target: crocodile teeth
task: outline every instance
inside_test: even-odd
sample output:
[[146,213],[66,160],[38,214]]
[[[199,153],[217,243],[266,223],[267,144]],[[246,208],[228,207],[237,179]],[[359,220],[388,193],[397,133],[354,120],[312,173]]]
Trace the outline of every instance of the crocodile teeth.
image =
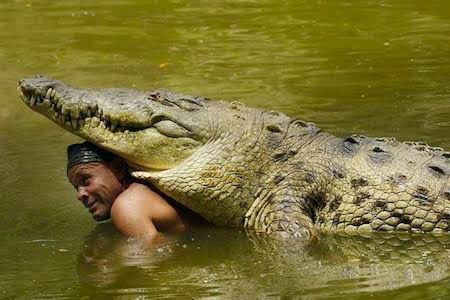
[[98,126],[100,123],[100,119],[97,117],[93,117],[92,119],[92,123],[94,126]]
[[51,107],[51,101],[47,99],[44,99],[43,104],[47,107]]
[[78,108],[76,108],[70,111],[71,118],[73,118],[78,119],[80,115],[80,112]]
[[30,100],[30,106],[34,106],[36,103],[36,98],[33,96],[35,95],[33,95]]
[[61,112],[63,116],[67,116],[69,113],[69,109],[67,107],[63,106]]
[[51,94],[51,98],[54,98],[56,94],[56,90],[52,89]]
[[29,99],[26,97],[25,96],[23,92],[21,87],[19,85],[17,88],[17,92],[18,91],[21,98],[21,99],[27,103],[29,103]]
[[51,99],[52,88],[49,88],[46,93],[45,96],[46,97],[44,98]]
[[73,118],[71,120],[71,124],[73,128],[73,129],[77,130],[78,126],[78,122],[77,119]]
[[20,86],[16,86],[18,87],[16,88],[20,96],[22,97],[23,93],[21,87]]

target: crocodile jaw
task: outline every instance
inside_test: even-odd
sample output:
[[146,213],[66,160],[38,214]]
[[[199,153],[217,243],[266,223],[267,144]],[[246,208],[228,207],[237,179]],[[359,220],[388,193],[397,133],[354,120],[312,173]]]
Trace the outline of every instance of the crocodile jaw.
[[[18,85],[17,90],[24,103],[33,110],[45,116],[66,130],[116,154],[124,158],[136,169],[151,171],[156,171],[169,169],[179,164],[194,153],[199,148],[203,143],[188,136],[176,137],[164,135],[157,128],[160,118],[155,114],[154,103],[149,103],[147,93],[130,90],[107,90],[99,91],[86,89],[82,90],[73,88],[59,81],[45,77],[39,76],[34,78],[21,80]],[[132,105],[142,108],[137,110]],[[111,95],[117,98],[111,100]]]

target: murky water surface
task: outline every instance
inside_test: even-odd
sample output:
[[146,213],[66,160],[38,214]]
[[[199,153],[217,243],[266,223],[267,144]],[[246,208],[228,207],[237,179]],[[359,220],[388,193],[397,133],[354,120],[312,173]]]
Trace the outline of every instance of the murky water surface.
[[98,226],[74,199],[74,192],[65,179],[65,151],[67,144],[80,140],[25,107],[15,93],[16,80],[34,74],[47,74],[74,84],[95,87],[119,86],[149,89],[162,87],[185,93],[240,101],[252,106],[279,110],[292,116],[316,122],[319,127],[338,135],[358,133],[374,136],[395,136],[401,140],[425,140],[430,144],[450,149],[450,2],[446,1],[178,1],[39,1],[5,0],[0,2],[0,213],[0,298],[97,298],[138,299],[159,297],[250,298],[301,296],[305,298],[350,298],[449,299],[450,236],[375,234],[364,236],[332,235],[323,237],[319,243],[303,247],[297,244],[279,245],[234,229],[196,229],[182,237],[159,242],[150,247],[119,237],[109,223]]

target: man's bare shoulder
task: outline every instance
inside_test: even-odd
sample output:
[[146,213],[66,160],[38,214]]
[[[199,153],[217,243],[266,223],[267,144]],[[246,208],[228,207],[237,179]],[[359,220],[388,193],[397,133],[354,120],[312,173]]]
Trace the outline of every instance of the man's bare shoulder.
[[111,209],[111,214],[112,222],[120,232],[127,236],[131,236],[146,239],[151,239],[157,235],[157,230],[152,220],[152,217],[154,213],[153,205],[152,204],[153,192],[145,186],[140,184],[138,185],[132,184],[115,199]]
[[146,185],[141,183],[133,182],[128,187],[122,194],[125,196],[127,196],[131,194],[133,195],[140,196],[152,197],[152,198],[164,200],[159,194],[152,190],[147,186]]
[[112,209],[112,214],[116,213],[124,212],[128,213],[132,211],[136,213],[143,214],[149,218],[157,206],[164,205],[166,201],[158,194],[145,185],[140,183],[131,183],[115,200]]
[[144,218],[150,220],[156,227],[158,231],[169,232],[182,231],[184,230],[184,226],[180,217],[175,209],[161,196],[157,193],[153,191],[146,185],[139,183],[133,183],[123,192],[118,196],[113,205],[111,213],[113,219],[127,219],[135,217]]
[[111,209],[112,216],[120,214],[134,212],[132,213],[146,214],[146,209],[142,209],[146,207],[150,208],[150,203],[152,194],[151,191],[147,191],[146,186],[136,186],[132,184],[125,190],[115,199]]

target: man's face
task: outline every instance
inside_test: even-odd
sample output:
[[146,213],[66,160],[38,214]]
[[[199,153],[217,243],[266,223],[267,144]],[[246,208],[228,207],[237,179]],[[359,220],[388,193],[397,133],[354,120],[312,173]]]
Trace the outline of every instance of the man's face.
[[88,163],[73,166],[68,172],[68,176],[70,181],[77,191],[77,197],[89,211],[95,220],[100,221],[108,219],[110,216],[110,211],[114,201],[123,190],[122,185],[114,172],[106,165],[102,163]]

